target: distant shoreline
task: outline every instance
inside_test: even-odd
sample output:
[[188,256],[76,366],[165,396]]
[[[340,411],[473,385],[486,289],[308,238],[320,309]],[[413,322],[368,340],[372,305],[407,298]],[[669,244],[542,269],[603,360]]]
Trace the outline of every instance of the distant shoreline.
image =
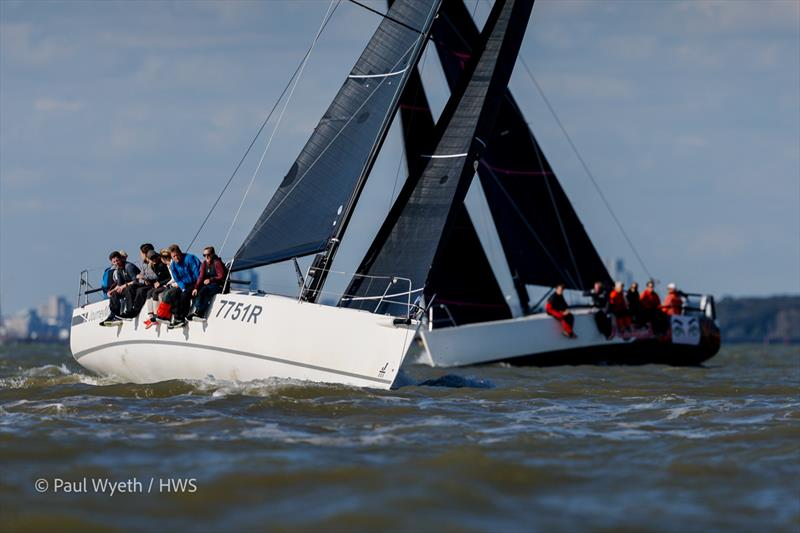
[[742,344],[746,343],[763,344],[784,344],[789,345],[800,344],[800,295],[786,295],[784,296],[756,297],[724,297],[717,302],[717,317],[720,324],[723,344]]

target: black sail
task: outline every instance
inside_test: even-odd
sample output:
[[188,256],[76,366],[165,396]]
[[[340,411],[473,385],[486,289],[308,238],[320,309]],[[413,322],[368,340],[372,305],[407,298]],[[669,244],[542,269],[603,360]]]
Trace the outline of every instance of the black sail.
[[[363,298],[379,297],[386,292],[386,287],[374,282],[373,276],[394,276],[410,280],[410,289],[415,296],[422,293],[440,247],[442,236],[447,236],[462,205],[488,135],[492,130],[497,112],[510,77],[532,8],[533,0],[498,0],[494,5],[475,49],[477,53],[467,64],[463,78],[455,88],[436,127],[432,149],[421,157],[425,160],[422,172],[417,175],[411,174],[369,250],[341,303],[353,307],[365,307]],[[387,306],[382,312],[398,311]],[[375,302],[368,302],[371,309],[375,309]]]
[[[512,314],[492,269],[465,205],[454,207],[457,211],[449,235],[442,239],[441,250],[430,273],[428,283],[429,290],[436,295],[436,303],[448,306],[446,312],[437,305],[434,309],[434,322],[439,325],[463,324],[511,318]],[[420,157],[433,142],[434,121],[419,73],[414,69],[401,97],[400,108],[406,157],[410,174],[414,175],[422,171],[426,160]]]
[[334,99],[235,256],[233,270],[242,270],[322,251],[333,237],[341,234],[387,132],[403,87],[420,56],[440,1],[398,0],[382,21]]
[[[609,274],[509,90],[506,90],[493,133],[481,158],[478,173],[512,274],[525,284],[552,286],[561,281],[572,289],[587,289],[597,280],[610,281]],[[479,33],[465,5],[460,0],[444,3],[432,33],[443,69],[451,90],[455,90],[479,38]]]

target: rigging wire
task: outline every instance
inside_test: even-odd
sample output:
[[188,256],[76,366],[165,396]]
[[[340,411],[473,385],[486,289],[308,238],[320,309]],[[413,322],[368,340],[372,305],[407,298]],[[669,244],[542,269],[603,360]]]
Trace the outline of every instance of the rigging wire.
[[562,269],[560,265],[551,254],[549,250],[537,233],[530,224],[524,214],[497,176],[492,168],[484,164],[496,184],[506,197],[509,202],[526,227],[545,253],[545,254],[562,277],[567,281],[577,287],[581,286],[571,277],[569,272]]
[[[547,189],[549,198],[554,209],[565,244],[577,276],[579,282],[582,282],[582,278],[563,221],[561,214],[551,188],[549,175],[545,173],[543,180]],[[544,169],[543,159],[541,149],[538,143],[531,133],[531,139],[534,144],[536,157],[540,168]],[[589,288],[580,283],[579,287],[584,289]]]
[[244,195],[229,227],[220,249],[220,255],[225,246],[253,184],[283,118],[297,86],[300,80],[311,53],[320,37],[325,27],[342,0],[331,0],[322,23],[315,36],[303,61],[282,109],[275,124],[259,161],[253,173],[250,181]]
[[[262,123],[254,137],[212,205],[186,249],[187,253],[196,241],[198,237],[235,177],[275,111],[297,75],[306,62],[316,42],[316,39],[309,48],[293,73],[270,111]],[[324,23],[321,29],[322,31],[330,20],[333,14],[332,10]],[[337,7],[342,0],[338,0]]]
[[355,0],[347,0],[350,2],[371,12],[391,21],[396,23],[401,26],[411,30],[419,34],[423,34],[421,31],[392,17]]
[[546,105],[568,142],[571,148],[604,204],[611,216],[648,278],[654,279],[644,262],[633,243],[598,184],[596,179],[578,150],[576,146],[535,77],[525,61],[521,56],[519,59],[521,64],[538,91]]

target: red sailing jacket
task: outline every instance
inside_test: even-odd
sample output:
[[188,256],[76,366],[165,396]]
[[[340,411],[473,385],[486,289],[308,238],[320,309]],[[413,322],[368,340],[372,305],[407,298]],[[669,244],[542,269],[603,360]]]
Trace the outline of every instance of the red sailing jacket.
[[614,314],[618,314],[623,313],[627,310],[627,306],[625,301],[625,297],[623,293],[616,290],[613,290],[610,295],[610,306],[611,310]]
[[640,302],[643,310],[649,311],[657,309],[660,307],[661,303],[659,295],[654,291],[650,289],[645,289],[645,291],[641,294],[640,298]]

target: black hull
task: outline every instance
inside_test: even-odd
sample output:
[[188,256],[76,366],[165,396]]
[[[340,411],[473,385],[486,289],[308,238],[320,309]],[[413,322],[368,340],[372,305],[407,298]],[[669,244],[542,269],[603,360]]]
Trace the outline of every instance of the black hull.
[[524,355],[490,361],[485,364],[505,363],[515,366],[531,366],[544,367],[568,365],[635,365],[658,364],[674,366],[698,366],[715,356],[720,348],[720,331],[714,322],[705,318],[701,321],[702,333],[700,345],[673,344],[669,338],[634,340],[624,344],[616,343]]

